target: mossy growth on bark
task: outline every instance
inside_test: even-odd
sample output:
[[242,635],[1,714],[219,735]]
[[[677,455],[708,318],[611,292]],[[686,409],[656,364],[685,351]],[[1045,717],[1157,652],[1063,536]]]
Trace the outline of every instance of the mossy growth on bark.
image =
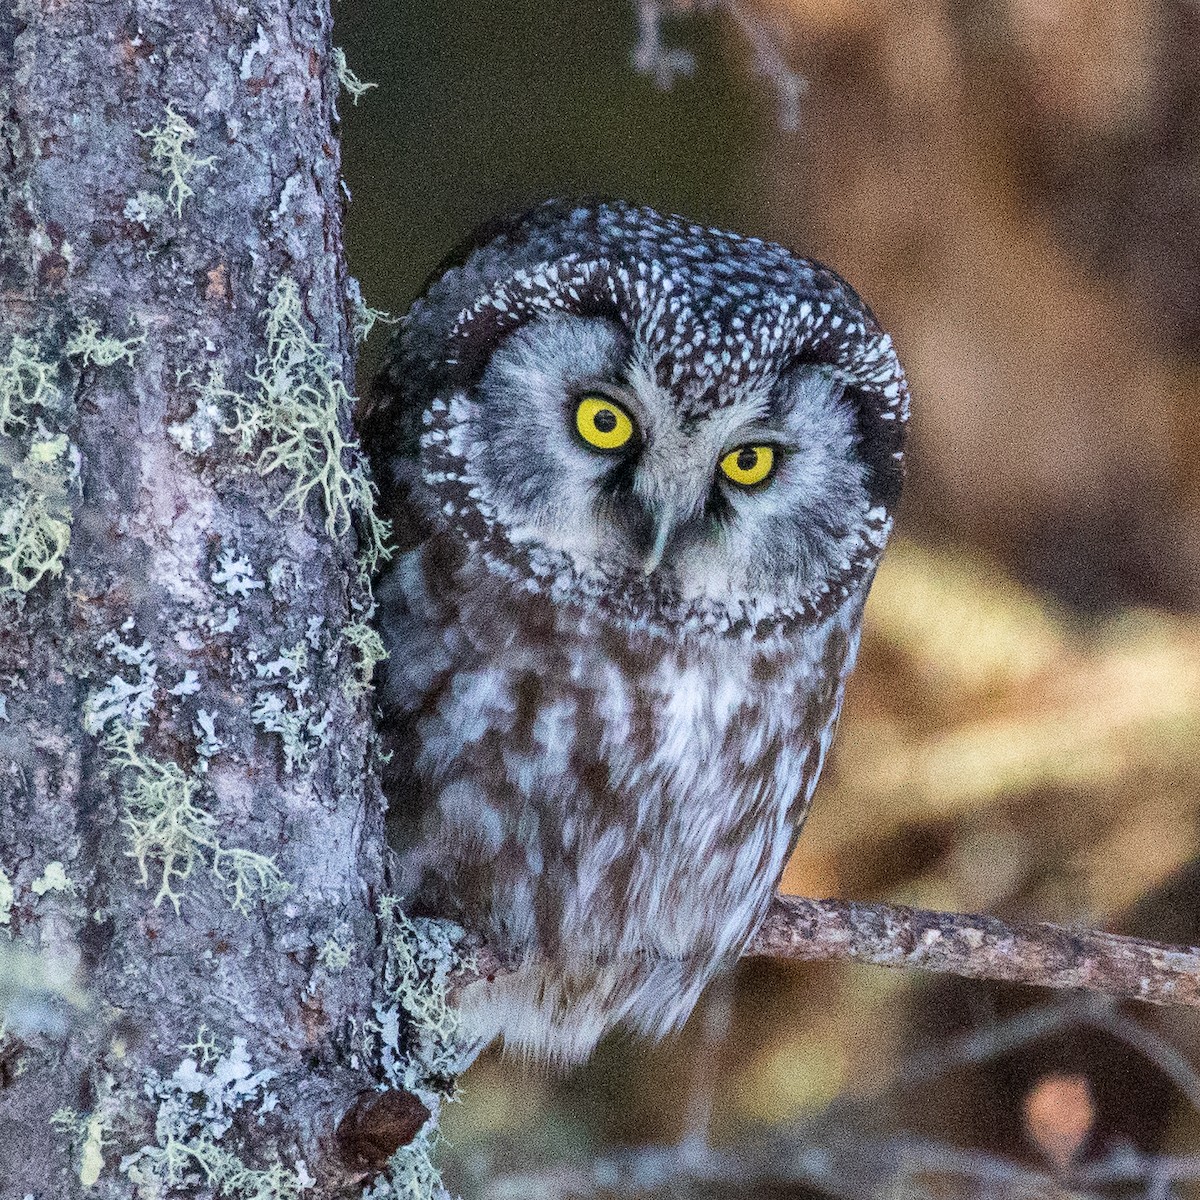
[[15,336],[0,364],[0,596],[23,597],[48,576],[60,575],[71,538],[72,507],[70,493],[78,478],[77,452],[65,432],[69,405],[60,382],[63,368],[61,360],[45,352],[32,338]]
[[325,511],[325,529],[330,536],[342,537],[357,523],[360,540],[360,561],[367,577],[388,554],[389,523],[376,512],[373,487],[358,442],[344,433],[342,417],[354,405],[352,396],[325,348],[313,340],[304,322],[299,288],[295,280],[286,276],[273,287],[266,312],[267,351],[258,360],[251,380],[259,386],[254,396],[235,395],[235,421],[228,431],[239,439],[241,453],[250,456],[258,445],[254,468],[265,477],[283,469],[293,480],[279,508],[293,505],[300,513],[315,492]]

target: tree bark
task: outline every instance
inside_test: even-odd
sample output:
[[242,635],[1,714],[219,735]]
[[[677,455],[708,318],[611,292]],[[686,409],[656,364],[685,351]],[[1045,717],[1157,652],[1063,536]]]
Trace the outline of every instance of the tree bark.
[[330,13],[327,0],[22,0],[0,11],[0,1007],[9,1009],[0,1044],[0,1194],[9,1197],[249,1196],[354,1195],[398,1141],[366,1156],[335,1131],[363,1091],[404,1080],[419,1092],[429,1073],[405,1058],[400,981],[415,995],[408,927],[391,917],[385,946],[378,915],[388,887],[367,688],[372,648],[365,566],[379,534],[350,427],[352,281],[345,275]]

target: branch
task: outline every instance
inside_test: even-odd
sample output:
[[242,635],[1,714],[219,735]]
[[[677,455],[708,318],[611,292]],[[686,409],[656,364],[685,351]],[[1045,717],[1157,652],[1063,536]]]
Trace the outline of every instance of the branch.
[[800,126],[800,103],[807,89],[806,79],[789,66],[784,55],[780,32],[755,12],[735,0],[637,0],[638,38],[633,54],[635,71],[651,77],[660,90],[669,90],[677,77],[691,77],[696,65],[693,55],[685,49],[667,45],[663,35],[663,23],[668,16],[697,12],[725,11],[748,43],[753,55],[753,68],[776,92],[779,108],[778,127],[789,132],[795,132]]
[[[744,1137],[732,1148],[708,1147],[684,1154],[678,1146],[643,1146],[612,1153],[585,1163],[567,1160],[494,1174],[481,1191],[485,1200],[582,1200],[702,1194],[715,1197],[786,1193],[798,1187],[842,1200],[860,1200],[865,1196],[986,1196],[995,1200],[1022,1200],[1063,1195],[1063,1179],[1003,1155],[958,1147],[941,1140],[905,1133],[879,1135],[847,1127],[830,1130],[813,1125],[762,1138]],[[1103,1159],[1088,1171],[1087,1181],[1139,1182],[1154,1177],[1188,1182],[1195,1177],[1195,1160],[1130,1154]],[[1098,1192],[1072,1190],[1072,1200],[1099,1200]]]
[[890,967],[908,967],[978,979],[990,979],[1041,987],[1084,989],[1157,1004],[1200,1006],[1200,952],[1093,930],[1073,929],[1051,924],[1009,924],[991,916],[935,912],[894,905],[811,899],[778,895],[765,920],[743,955],[806,961],[854,961]]
[[[1050,988],[1081,989],[1162,1005],[1200,1006],[1200,950],[1170,946],[1100,931],[1073,929],[1051,924],[1007,923],[991,916],[915,910],[905,906],[777,895],[759,930],[743,952],[743,957],[812,961],[858,962]],[[479,979],[493,979],[513,968],[485,946],[478,949],[472,969],[457,974],[453,985],[457,990]]]

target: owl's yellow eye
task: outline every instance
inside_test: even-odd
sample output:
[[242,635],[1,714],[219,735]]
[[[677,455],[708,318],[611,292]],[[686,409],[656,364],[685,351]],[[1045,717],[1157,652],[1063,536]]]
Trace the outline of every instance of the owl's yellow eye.
[[771,475],[775,461],[775,451],[770,445],[746,446],[736,447],[720,460],[720,469],[727,478],[734,483],[744,487],[749,487],[762,483]]
[[634,434],[634,424],[627,412],[613,400],[599,395],[591,395],[583,398],[576,409],[575,420],[577,432],[587,444],[599,450],[610,451],[620,449],[630,441]]

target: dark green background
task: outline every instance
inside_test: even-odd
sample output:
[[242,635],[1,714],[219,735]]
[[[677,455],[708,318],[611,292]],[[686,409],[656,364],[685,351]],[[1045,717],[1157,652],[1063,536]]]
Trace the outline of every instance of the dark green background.
[[665,93],[631,67],[637,32],[633,4],[527,0],[493,6],[433,0],[391,4],[344,0],[336,6],[335,38],[356,74],[379,85],[356,105],[342,95],[344,174],[353,198],[347,210],[346,237],[350,265],[371,305],[402,313],[440,258],[479,221],[554,194],[599,194],[620,196],[749,233],[764,233],[758,147],[763,136],[776,136],[772,96],[749,72],[715,16],[668,23],[668,41],[693,51],[698,70]]

